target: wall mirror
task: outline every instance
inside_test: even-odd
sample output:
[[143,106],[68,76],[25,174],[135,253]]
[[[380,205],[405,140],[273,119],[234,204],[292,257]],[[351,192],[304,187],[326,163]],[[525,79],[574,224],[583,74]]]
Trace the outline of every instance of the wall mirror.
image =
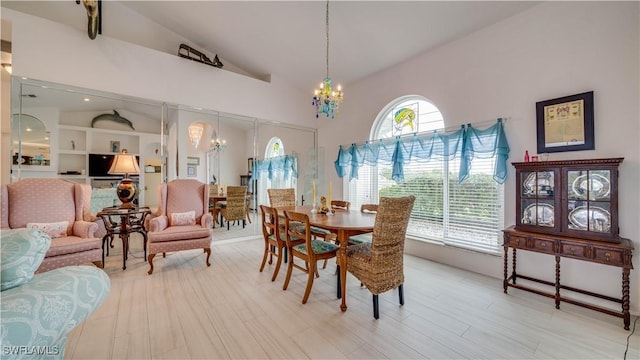
[[[309,203],[311,183],[317,177],[317,129],[296,126],[190,106],[173,104],[34,80],[14,77],[12,81],[12,114],[24,114],[21,118],[12,119],[12,145],[10,161],[2,164],[11,168],[11,181],[32,177],[57,177],[89,184],[95,189],[110,188],[116,185],[119,179],[110,175],[92,159],[112,156],[124,149],[139,156],[141,172],[138,177],[140,193],[138,197],[140,205],[158,206],[157,186],[162,182],[179,178],[192,178],[224,188],[230,185],[246,185],[251,193],[250,204],[253,223],[244,231],[243,235],[256,235],[260,233],[258,210],[260,204],[269,204],[265,189],[285,185],[258,173],[252,181],[249,164],[265,159],[267,145],[274,136],[282,140],[285,155],[295,155],[298,160],[297,178],[291,185],[297,188],[297,203]],[[43,142],[31,147],[35,140],[27,136],[26,126],[36,129],[35,121],[26,115],[34,116],[42,123],[36,126],[48,135],[49,152]],[[200,139],[197,144],[189,137],[189,126],[194,123],[202,124]],[[15,153],[23,159],[11,164]],[[35,160],[41,152],[42,156],[39,166]]]
[[24,113],[14,113],[11,119],[11,128],[13,129],[12,138],[12,148],[15,149],[12,156],[12,164],[15,165],[21,164],[25,166],[50,166],[50,132],[41,120],[34,116]]

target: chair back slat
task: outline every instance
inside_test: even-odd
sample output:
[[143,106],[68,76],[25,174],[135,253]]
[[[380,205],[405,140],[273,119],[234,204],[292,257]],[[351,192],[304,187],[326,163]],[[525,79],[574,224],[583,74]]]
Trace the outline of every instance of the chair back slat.
[[340,209],[344,210],[349,211],[350,207],[350,203],[349,201],[337,200],[333,200],[332,199],[331,204],[332,209]]

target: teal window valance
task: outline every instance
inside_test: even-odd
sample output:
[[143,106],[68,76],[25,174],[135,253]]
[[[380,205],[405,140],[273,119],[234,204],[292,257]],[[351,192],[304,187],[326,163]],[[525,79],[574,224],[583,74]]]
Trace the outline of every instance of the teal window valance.
[[334,163],[338,176],[342,178],[348,174],[350,180],[358,177],[358,170],[362,165],[392,164],[392,179],[398,183],[404,182],[404,175],[403,166],[411,161],[422,162],[427,162],[434,156],[450,159],[461,158],[458,181],[461,182],[468,178],[474,158],[489,158],[496,157],[493,177],[495,181],[501,184],[506,180],[507,172],[507,161],[510,149],[504,131],[502,119],[498,119],[495,125],[483,130],[476,129],[470,124],[462,125],[460,129],[450,134],[437,132],[415,133],[409,136],[369,141],[359,145],[353,144],[347,148],[340,146],[337,159]]
[[296,155],[285,155],[283,156],[272,157],[267,159],[254,161],[252,175],[252,179],[258,179],[262,174],[266,173],[269,180],[274,180],[274,175],[278,172],[283,172],[285,178],[292,177],[298,179],[298,160]]

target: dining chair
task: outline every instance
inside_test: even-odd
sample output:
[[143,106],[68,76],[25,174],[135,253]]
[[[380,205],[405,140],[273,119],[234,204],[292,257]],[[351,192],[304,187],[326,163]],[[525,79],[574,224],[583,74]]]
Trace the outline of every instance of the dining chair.
[[246,225],[247,209],[246,211],[247,203],[246,199],[247,190],[247,186],[227,186],[227,202],[226,206],[220,210],[220,213],[227,222],[227,229],[230,230],[230,221],[242,221],[243,229]]
[[337,209],[349,211],[350,206],[350,202],[349,201],[339,200],[332,200],[331,203],[331,208],[333,209]]
[[[348,240],[350,244],[357,244],[365,242],[371,242],[372,234],[371,232],[352,236]],[[362,213],[377,213],[378,208],[378,204],[362,204],[360,209]]]
[[[277,209],[264,205],[260,205],[262,221],[262,229],[264,240],[264,252],[262,262],[260,268],[260,272],[262,272],[268,259],[268,263],[272,264],[274,255],[277,259],[275,268],[271,280],[275,281],[282,263],[283,261],[287,264],[287,254],[286,233],[280,230],[280,222]],[[292,240],[292,244],[297,245],[304,242],[303,238],[302,239]]]
[[[311,291],[314,279],[317,275],[317,261],[336,257],[340,247],[332,243],[321,240],[313,239],[312,234],[310,230],[309,217],[305,214],[289,211],[284,211],[285,217],[286,241],[290,256],[286,279],[283,287],[283,291],[287,289],[291,276],[294,267],[308,274],[307,286],[302,300],[302,304],[306,303]],[[295,263],[296,257],[306,263],[304,267]],[[304,239],[304,243],[295,244],[297,239]],[[304,229],[304,232],[300,232],[299,229]],[[299,224],[299,226],[291,226],[294,224]]]
[[404,281],[403,264],[404,246],[406,231],[415,199],[414,195],[394,198],[388,197],[381,197],[372,235],[372,241],[348,246],[347,251],[347,271],[353,274],[373,295],[373,311],[375,320],[379,318],[379,312],[378,295],[391,289],[398,288],[400,305],[404,305],[403,286]]
[[270,204],[272,207],[289,206],[296,206],[295,192],[295,188],[286,188],[284,189],[267,189]]

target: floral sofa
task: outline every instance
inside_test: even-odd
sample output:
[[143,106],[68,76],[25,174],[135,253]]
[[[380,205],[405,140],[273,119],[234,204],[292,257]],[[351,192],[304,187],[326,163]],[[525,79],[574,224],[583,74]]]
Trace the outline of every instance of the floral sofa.
[[98,308],[107,297],[110,290],[110,280],[103,270],[90,266],[71,266],[59,268],[34,276],[51,244],[51,238],[40,230],[28,229],[17,229],[0,231],[0,277],[1,281],[0,324],[0,337],[2,345],[2,357],[13,359],[63,359],[68,333]]

